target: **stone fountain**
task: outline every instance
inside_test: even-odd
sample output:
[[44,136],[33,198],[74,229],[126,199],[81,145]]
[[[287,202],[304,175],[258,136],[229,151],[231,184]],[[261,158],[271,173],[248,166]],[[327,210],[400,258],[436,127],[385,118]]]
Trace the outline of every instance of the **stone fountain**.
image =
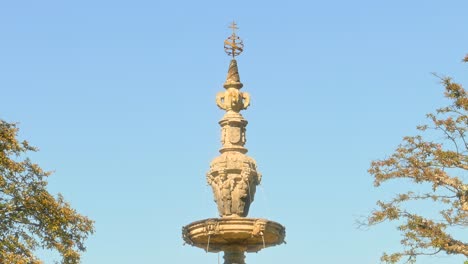
[[221,127],[221,144],[220,155],[211,162],[210,168],[206,176],[208,184],[212,187],[220,218],[211,218],[193,222],[183,227],[182,235],[185,243],[201,248],[208,252],[224,252],[224,264],[245,264],[245,252],[257,252],[262,249],[284,243],[285,233],[285,227],[276,222],[265,219],[247,217],[251,204],[254,200],[257,185],[261,183],[261,175],[257,170],[257,166],[254,159],[246,155],[247,150],[244,146],[246,142],[246,127],[248,123],[239,112],[248,108],[250,101],[250,97],[248,93],[240,91],[243,86],[239,76],[236,58],[243,50],[243,42],[236,34],[237,25],[233,22],[231,26],[233,33],[224,43],[225,52],[232,57],[224,85],[225,91],[218,93],[216,97],[216,102],[219,108],[226,111],[219,123]]

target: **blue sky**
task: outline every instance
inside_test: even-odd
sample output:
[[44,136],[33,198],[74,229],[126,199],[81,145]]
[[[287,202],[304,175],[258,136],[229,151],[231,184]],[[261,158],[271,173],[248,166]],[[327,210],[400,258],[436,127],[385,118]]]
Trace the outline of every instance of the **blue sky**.
[[[416,125],[425,122],[425,114],[446,103],[442,96],[443,90],[431,72],[452,76],[461,83],[468,83],[467,66],[460,61],[468,51],[468,2],[463,1],[172,1],[24,1],[0,1],[0,118],[20,124],[20,136],[41,149],[30,157],[45,169],[56,171],[49,181],[49,191],[62,194],[78,211],[96,220],[96,232],[88,241],[82,263],[217,263],[217,256],[182,244],[181,227],[193,221],[217,216],[216,206],[204,177],[220,146],[218,121],[223,114],[215,105],[214,97],[222,88],[229,62],[223,50],[223,41],[230,33],[228,25],[234,18],[240,28],[238,34],[244,39],[245,51],[237,60],[244,89],[252,95],[251,107],[243,114],[249,122],[247,133],[249,155],[255,158],[264,178],[248,216],[267,218],[281,223],[287,227],[287,244],[247,256],[247,263],[377,263],[382,251],[398,250],[400,238],[393,224],[386,224],[367,230],[358,230],[354,221],[372,210],[376,201],[411,187],[401,182],[375,189],[367,172],[370,161],[390,155],[403,136],[414,134]],[[462,263],[463,257],[439,257],[421,259],[421,263]],[[46,263],[52,263],[56,256],[48,252],[39,252]]]

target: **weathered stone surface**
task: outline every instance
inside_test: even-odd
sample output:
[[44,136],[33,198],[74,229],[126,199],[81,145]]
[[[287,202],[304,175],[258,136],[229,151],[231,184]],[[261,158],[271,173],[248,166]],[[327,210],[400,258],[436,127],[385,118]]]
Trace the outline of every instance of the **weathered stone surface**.
[[237,250],[230,250],[232,251],[226,250],[223,258],[224,258],[225,261],[224,264],[245,264],[245,256],[243,251]]
[[242,153],[233,151],[229,151],[223,153],[212,161],[209,172],[207,174],[207,181],[212,187],[214,195],[214,199],[218,206],[218,210],[221,217],[247,216],[250,206],[253,201],[256,190],[256,186],[261,182],[261,175],[257,172],[255,161],[250,157]]
[[[218,93],[216,97],[216,104],[226,112],[219,122],[221,129],[221,144],[220,155],[214,158],[206,175],[207,182],[213,189],[214,199],[217,204],[219,214],[221,218],[214,218],[197,221],[183,227],[183,238],[186,243],[203,249],[209,252],[217,252],[224,251],[224,264],[245,264],[245,252],[257,252],[264,248],[284,243],[285,233],[285,228],[278,223],[266,219],[246,218],[249,212],[250,206],[254,199],[256,187],[261,181],[261,175],[257,170],[257,166],[254,159],[246,155],[246,127],[248,123],[239,112],[250,105],[250,95],[239,90],[244,86],[241,82],[235,57],[243,51],[243,45],[241,39],[233,32],[232,36],[225,41],[225,49],[233,58],[230,63],[226,81],[224,85],[225,91]],[[233,22],[233,30],[237,29]]]
[[247,150],[244,146],[246,142],[246,127],[248,123],[239,112],[247,108],[250,102],[250,97],[245,93],[239,91],[242,86],[238,72],[237,64],[236,60],[232,60],[230,64],[226,81],[224,85],[226,91],[218,94],[217,99],[217,105],[227,111],[219,122],[221,129],[221,141],[222,147],[220,150],[221,155],[215,158],[211,163],[210,169],[207,174],[207,182],[212,188],[215,202],[217,203],[219,215],[225,217],[247,216],[250,206],[254,199],[256,187],[261,181],[261,174],[257,172],[257,167],[255,161],[250,157],[246,155]]
[[247,153],[247,150],[244,146],[246,142],[246,127],[248,123],[241,114],[232,111],[228,111],[219,122],[221,129],[221,141],[222,147],[219,152],[223,153],[229,151],[235,151],[243,153]]
[[285,233],[285,228],[279,223],[265,219],[236,217],[237,218],[214,218],[193,222],[183,228],[183,238],[186,243],[203,249],[209,252],[231,251],[246,252],[257,252],[267,247],[278,245],[284,243]]
[[226,91],[218,93],[216,97],[216,102],[219,107],[224,110],[229,111],[233,111],[238,113],[242,110],[246,109],[250,104],[250,97],[248,93],[242,92],[240,90],[243,85],[240,81],[240,78],[238,73],[237,62],[233,59],[231,62],[229,67],[227,79],[224,85]]

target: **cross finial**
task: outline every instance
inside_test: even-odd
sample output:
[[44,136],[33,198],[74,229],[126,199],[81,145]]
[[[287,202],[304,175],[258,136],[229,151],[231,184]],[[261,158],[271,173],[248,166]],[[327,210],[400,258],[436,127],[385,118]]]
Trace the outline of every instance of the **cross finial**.
[[232,29],[234,37],[236,34],[236,30],[240,28],[237,27],[237,24],[235,22],[234,20],[231,25],[228,27]]
[[224,48],[226,53],[234,59],[234,58],[242,53],[243,49],[244,46],[242,41],[236,34],[236,30],[238,29],[237,25],[234,20],[229,27],[230,28],[231,28],[233,32],[232,35],[227,38],[224,42]]

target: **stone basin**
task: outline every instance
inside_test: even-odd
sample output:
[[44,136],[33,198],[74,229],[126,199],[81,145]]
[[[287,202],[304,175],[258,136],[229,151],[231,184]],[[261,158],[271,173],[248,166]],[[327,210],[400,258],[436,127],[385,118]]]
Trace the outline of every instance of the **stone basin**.
[[285,227],[276,222],[265,219],[257,218],[231,217],[233,218],[224,217],[226,218],[212,218],[193,222],[183,227],[183,239],[187,244],[201,248],[208,252],[232,251],[257,252],[264,248],[273,246],[285,243]]

